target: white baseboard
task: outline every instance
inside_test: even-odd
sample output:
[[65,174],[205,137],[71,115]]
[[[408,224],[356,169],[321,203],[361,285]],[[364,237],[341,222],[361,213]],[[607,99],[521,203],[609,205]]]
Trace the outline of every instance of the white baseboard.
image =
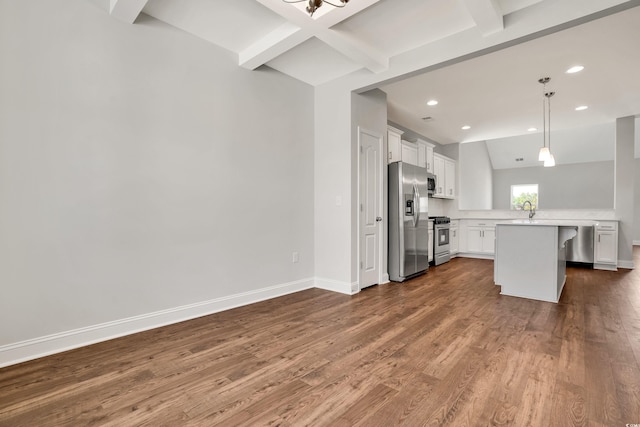
[[484,259],[494,260],[494,255],[492,254],[484,254],[474,253],[458,252],[456,256],[459,257],[467,258]]
[[619,268],[630,269],[634,269],[634,264],[633,260],[618,260],[618,266]]
[[633,240],[632,245],[635,246],[640,246],[640,240]]
[[313,288],[315,279],[309,278],[301,280],[268,287],[252,291],[214,299],[114,321],[32,339],[7,345],[0,346],[0,368],[38,358],[147,330],[196,318],[292,293]]
[[380,284],[383,284],[390,283],[390,278],[388,273],[384,273],[386,274],[383,274],[382,279]]
[[593,268],[599,270],[617,271],[617,266],[614,264],[604,264],[594,263],[594,264]]
[[350,295],[357,294],[360,290],[358,283],[351,283],[338,281],[330,279],[315,277],[315,287],[317,288]]

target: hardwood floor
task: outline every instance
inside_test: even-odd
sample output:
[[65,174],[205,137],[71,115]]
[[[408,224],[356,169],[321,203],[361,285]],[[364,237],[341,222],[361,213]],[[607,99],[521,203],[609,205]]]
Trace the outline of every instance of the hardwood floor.
[[[493,262],[484,260],[455,259],[410,282],[371,287],[352,297],[315,289],[60,354],[0,370],[0,426],[108,426],[315,425],[346,426],[444,425],[467,426],[503,425],[526,426],[623,426],[627,423],[640,423],[640,270],[611,272],[569,268],[567,284],[559,305],[501,296],[493,281]],[[640,248],[635,249],[635,263],[640,266]]]

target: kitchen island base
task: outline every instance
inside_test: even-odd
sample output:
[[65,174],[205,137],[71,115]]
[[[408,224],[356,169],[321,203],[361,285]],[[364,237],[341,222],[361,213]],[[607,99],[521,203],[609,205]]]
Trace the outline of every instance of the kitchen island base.
[[522,223],[496,224],[496,248],[494,264],[494,280],[496,284],[501,286],[501,294],[557,303],[560,298],[566,279],[566,264],[565,243],[577,235],[577,227],[520,222]]

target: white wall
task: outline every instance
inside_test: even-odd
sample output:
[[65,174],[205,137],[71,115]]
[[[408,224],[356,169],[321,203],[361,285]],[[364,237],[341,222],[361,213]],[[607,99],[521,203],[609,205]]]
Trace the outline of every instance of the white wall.
[[[313,217],[313,131],[314,109],[312,88],[269,69],[250,71],[237,67],[237,59],[230,53],[148,17],[135,25],[123,24],[86,0],[69,0],[62,2],[0,0],[0,208],[0,326],[0,347],[50,334],[244,293],[293,282],[307,287],[314,274]],[[292,264],[292,251],[299,251],[300,263]],[[351,195],[343,194],[346,206]]]
[[476,209],[480,210],[485,209],[491,209],[493,201],[493,172],[491,160],[485,141],[471,143],[460,144],[459,151],[460,161],[458,162],[459,190],[459,209],[466,210]]
[[351,92],[329,85],[315,90],[315,101],[314,202],[315,211],[314,222],[315,263],[316,286],[343,292],[350,289],[356,280],[357,272],[351,270],[357,259],[357,240],[352,237],[356,235],[354,205],[356,201],[352,197],[352,179],[357,176],[357,168],[352,171],[352,162],[351,129]]

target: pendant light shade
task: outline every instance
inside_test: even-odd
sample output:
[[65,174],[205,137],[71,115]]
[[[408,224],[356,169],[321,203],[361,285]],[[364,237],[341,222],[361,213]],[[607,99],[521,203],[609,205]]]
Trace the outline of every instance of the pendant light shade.
[[545,146],[545,147],[540,148],[539,152],[539,156],[538,160],[546,162],[550,157],[552,157],[548,147]]
[[544,161],[544,167],[554,167],[555,165],[555,160],[553,155],[549,153],[549,157],[545,160]]

